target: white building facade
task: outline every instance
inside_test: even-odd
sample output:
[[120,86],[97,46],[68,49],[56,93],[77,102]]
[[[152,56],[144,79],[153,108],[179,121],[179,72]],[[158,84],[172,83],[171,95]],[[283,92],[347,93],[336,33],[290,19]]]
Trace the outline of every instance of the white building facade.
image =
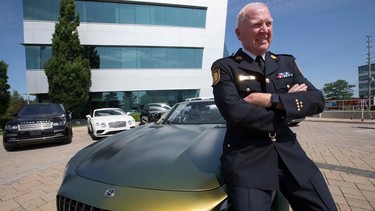
[[[224,44],[227,7],[227,0],[155,0],[145,1],[135,0],[129,1],[123,0],[103,1],[76,1],[76,10],[80,17],[79,35],[81,44],[85,49],[85,57],[89,58],[92,73],[89,104],[90,109],[108,106],[122,107],[126,110],[135,109],[149,102],[162,102],[173,104],[190,97],[205,96],[212,96],[212,81],[210,68],[214,61],[224,56]],[[59,0],[24,0],[24,44],[26,51],[26,69],[27,89],[28,93],[35,95],[40,102],[48,99],[48,81],[42,66],[51,56],[51,40],[59,14]]]

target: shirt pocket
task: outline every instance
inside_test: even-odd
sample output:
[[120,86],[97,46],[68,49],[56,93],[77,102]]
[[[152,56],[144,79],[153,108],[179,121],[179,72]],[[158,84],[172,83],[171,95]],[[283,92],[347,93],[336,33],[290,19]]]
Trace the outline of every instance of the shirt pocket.
[[277,93],[287,93],[291,87],[295,84],[292,78],[291,77],[289,78],[285,78],[279,79],[277,78],[274,80],[273,81],[274,86]]
[[262,90],[261,84],[259,81],[255,80],[244,80],[242,81],[238,81],[236,85],[240,95],[242,96],[240,97],[245,97],[254,92],[261,92]]

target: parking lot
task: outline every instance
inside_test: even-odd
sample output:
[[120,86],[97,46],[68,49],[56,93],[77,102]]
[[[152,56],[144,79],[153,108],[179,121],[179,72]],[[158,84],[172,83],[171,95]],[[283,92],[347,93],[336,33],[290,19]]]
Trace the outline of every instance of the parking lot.
[[[308,154],[317,164],[325,176],[339,210],[375,210],[375,121],[329,121],[317,118],[309,118],[293,129],[297,134],[301,144]],[[0,210],[55,210],[55,196],[62,179],[64,168],[69,159],[79,150],[93,142],[88,134],[85,126],[73,128],[74,134],[73,143],[65,145],[50,145],[38,147],[26,148],[13,152],[8,152],[0,147]]]

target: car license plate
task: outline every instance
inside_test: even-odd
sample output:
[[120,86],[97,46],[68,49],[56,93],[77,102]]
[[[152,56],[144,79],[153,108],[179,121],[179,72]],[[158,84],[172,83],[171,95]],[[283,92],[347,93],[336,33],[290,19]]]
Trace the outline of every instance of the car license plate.
[[33,136],[41,135],[41,131],[37,130],[32,130],[34,131],[30,131],[30,135]]

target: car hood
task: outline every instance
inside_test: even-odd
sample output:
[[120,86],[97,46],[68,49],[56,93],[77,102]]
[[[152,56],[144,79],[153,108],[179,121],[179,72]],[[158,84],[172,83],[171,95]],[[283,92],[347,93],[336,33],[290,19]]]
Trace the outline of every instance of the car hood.
[[65,118],[65,115],[59,114],[54,115],[52,114],[43,114],[39,115],[34,115],[24,116],[18,117],[13,120],[16,122],[27,122],[38,121],[42,121],[56,119],[60,119]]
[[96,145],[85,149],[86,150],[92,150],[87,155],[79,164],[75,173],[82,177],[101,182],[118,186],[150,189],[167,190],[183,190],[194,191],[214,189],[224,183],[220,170],[220,163],[219,159],[221,155],[223,139],[225,132],[225,127],[217,125],[159,125],[152,123],[124,132],[103,140]]

